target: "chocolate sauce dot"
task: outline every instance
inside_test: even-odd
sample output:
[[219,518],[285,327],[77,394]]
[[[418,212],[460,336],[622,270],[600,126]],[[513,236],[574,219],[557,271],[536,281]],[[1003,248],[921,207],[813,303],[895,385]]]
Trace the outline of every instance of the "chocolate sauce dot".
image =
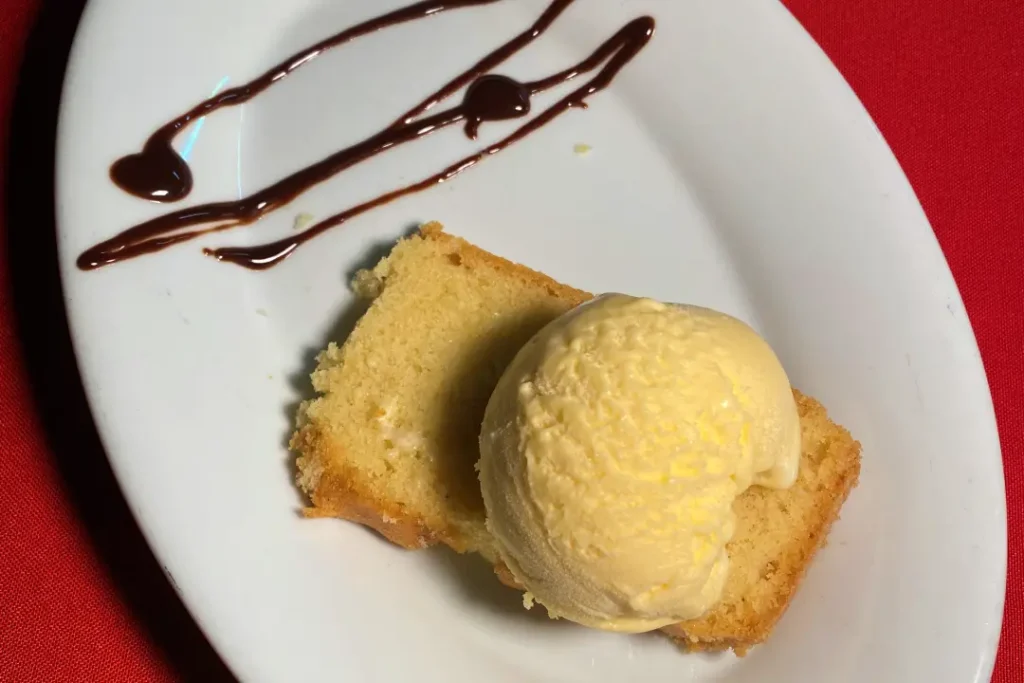
[[177,201],[188,195],[192,187],[192,175],[188,165],[169,144],[149,142],[140,153],[132,154],[120,158],[111,166],[110,175],[112,181],[129,194],[152,201],[164,203]]
[[466,117],[465,133],[469,137],[475,140],[480,124],[485,121],[495,121],[512,119],[522,117],[529,113],[531,92],[525,85],[509,77],[498,75],[486,75],[476,79],[467,89],[462,105],[462,110]]

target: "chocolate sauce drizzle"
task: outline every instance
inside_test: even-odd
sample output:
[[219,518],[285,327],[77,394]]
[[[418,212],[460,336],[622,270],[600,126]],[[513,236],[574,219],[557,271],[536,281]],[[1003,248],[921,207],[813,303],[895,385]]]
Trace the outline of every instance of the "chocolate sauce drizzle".
[[[410,21],[435,15],[448,10],[495,3],[500,0],[425,0],[363,22],[336,34],[286,59],[252,81],[226,90],[205,100],[178,117],[157,129],[146,141],[141,152],[122,157],[111,166],[110,173],[112,181],[129,194],[159,202],[173,202],[188,196],[192,187],[192,174],[187,164],[172,147],[173,139],[188,125],[199,118],[211,114],[221,108],[243,104],[325,52],[373,32]],[[405,116],[415,116],[433,105],[421,105]]]
[[[215,258],[254,269],[264,269],[278,264],[308,240],[367,211],[448,180],[535,131],[571,108],[586,108],[586,98],[608,86],[621,69],[645,46],[654,32],[654,19],[642,16],[630,22],[579,63],[541,80],[522,83],[508,77],[486,73],[539,37],[574,0],[554,0],[532,26],[479,60],[381,131],[238,201],[207,203],[172,212],[144,222],[88,249],[77,260],[78,267],[87,270],[155,251],[206,234],[253,223],[319,183],[379,153],[463,121],[466,135],[474,140],[481,123],[525,117],[530,111],[531,96],[604,66],[590,80],[499,141],[418,182],[383,194],[315,224],[302,232],[268,244],[203,250]],[[415,4],[348,29],[292,57],[254,81],[214,96],[154,132],[140,153],[119,159],[111,169],[111,177],[128,192],[160,201],[180,200],[191,188],[191,175],[186,164],[170,146],[174,136],[188,123],[219,108],[244,102],[326,50],[382,28],[456,7],[487,4],[498,0],[434,0]],[[468,84],[460,105],[424,117],[425,113]]]

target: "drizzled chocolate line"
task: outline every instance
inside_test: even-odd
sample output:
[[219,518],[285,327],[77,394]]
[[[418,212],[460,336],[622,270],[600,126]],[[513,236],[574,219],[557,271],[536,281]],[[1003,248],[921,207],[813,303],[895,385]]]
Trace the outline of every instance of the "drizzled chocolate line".
[[[622,29],[604,44],[587,60],[578,65],[574,74],[588,71],[609,56],[613,55],[604,68],[586,84],[571,93],[508,136],[477,153],[466,157],[438,173],[406,187],[383,194],[374,199],[332,216],[295,235],[263,245],[248,247],[226,247],[215,249],[203,249],[205,253],[222,261],[226,261],[252,269],[263,269],[271,267],[285,259],[301,245],[326,231],[370,210],[405,196],[419,192],[449,180],[494,154],[534,132],[573,107],[586,108],[586,98],[608,86],[621,68],[639,52],[653,34],[654,20],[647,17],[635,20]],[[535,84],[546,85],[550,78]],[[562,76],[563,81],[573,76]]]
[[[142,223],[83,252],[76,263],[83,269],[91,269],[151,252],[206,234],[252,223],[321,182],[383,151],[465,120],[465,134],[474,139],[481,122],[514,119],[530,113],[530,96],[565,82],[608,62],[591,80],[500,141],[419,182],[379,196],[322,221],[296,235],[264,245],[203,250],[215,258],[260,270],[281,262],[299,246],[328,229],[379,206],[446,181],[528,135],[573,107],[586,108],[586,98],[607,86],[617,74],[647,43],[654,31],[654,19],[645,16],[631,21],[579,64],[540,80],[524,83],[502,76],[486,73],[540,36],[573,0],[554,0],[530,28],[508,41],[436,91],[383,130],[249,196],[235,201],[210,203],[175,211]],[[334,36],[282,63],[255,81],[205,101],[152,135],[142,155],[155,138],[161,141],[187,171],[187,166],[169,145],[174,136],[190,119],[221,107],[245,101],[328,48],[389,25],[460,6],[486,4],[497,0],[464,0],[460,2],[422,2],[369,21]],[[466,84],[470,84],[460,105],[423,118],[418,118]],[[184,230],[201,224],[207,227]],[[126,160],[119,160],[112,171]]]
[[[228,89],[201,102],[183,114],[157,129],[147,140],[140,152],[122,157],[111,166],[110,178],[125,191],[136,196],[160,202],[174,202],[188,195],[192,187],[192,174],[187,164],[172,147],[173,139],[188,125],[199,118],[211,114],[221,108],[243,104],[325,52],[368,34],[410,21],[425,18],[448,10],[493,3],[500,0],[425,0],[363,22],[336,34],[286,59],[250,82]],[[405,116],[410,117],[427,110],[431,105],[422,104]],[[573,1],[555,3],[564,6]]]

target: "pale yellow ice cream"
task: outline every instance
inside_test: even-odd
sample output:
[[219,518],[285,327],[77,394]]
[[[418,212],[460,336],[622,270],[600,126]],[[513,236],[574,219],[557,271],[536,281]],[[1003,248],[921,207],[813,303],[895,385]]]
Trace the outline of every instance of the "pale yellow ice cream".
[[641,632],[699,616],[720,598],[729,567],[725,547],[735,531],[734,501],[751,483],[786,488],[795,481],[800,450],[800,424],[788,378],[771,348],[745,322],[705,308],[667,304],[620,295],[606,295],[577,308],[547,326],[523,347],[501,378],[487,406],[481,434],[480,477],[490,530],[511,573],[552,615],[608,631]]

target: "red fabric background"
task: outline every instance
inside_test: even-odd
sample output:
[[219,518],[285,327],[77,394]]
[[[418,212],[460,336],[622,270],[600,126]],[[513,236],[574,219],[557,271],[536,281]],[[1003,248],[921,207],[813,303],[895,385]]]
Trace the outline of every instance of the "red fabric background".
[[[52,191],[53,125],[66,52],[83,0],[5,0],[0,5],[0,115],[5,163],[0,190],[6,239],[0,249],[0,682],[233,680],[184,612],[143,542],[114,483],[85,408],[69,348],[53,257]],[[1010,560],[1003,635],[993,682],[1024,683],[1024,2],[1017,0],[865,0],[861,2],[786,0],[786,4],[817,39],[860,96],[892,147],[917,192],[949,260],[974,325],[991,384],[1003,445],[1009,515]]]

